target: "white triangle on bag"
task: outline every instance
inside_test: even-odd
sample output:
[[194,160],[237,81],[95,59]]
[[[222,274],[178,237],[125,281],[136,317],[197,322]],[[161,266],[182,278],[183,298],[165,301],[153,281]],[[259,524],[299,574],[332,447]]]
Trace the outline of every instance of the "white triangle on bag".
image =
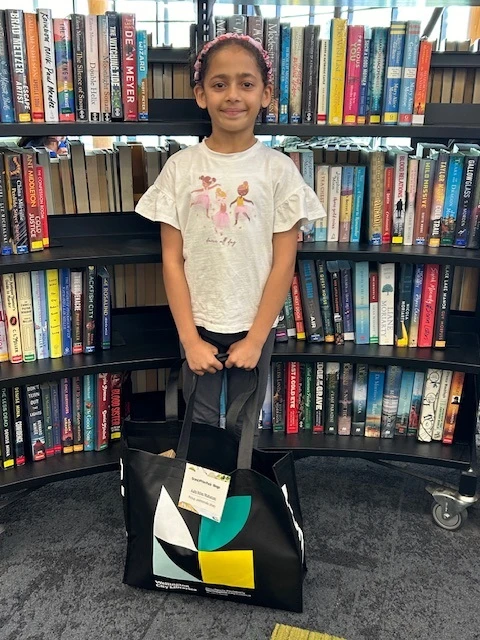
[[154,535],[158,538],[170,544],[189,549],[193,551],[197,551],[196,547],[190,532],[186,524],[165,487],[162,486],[155,513],[154,520]]

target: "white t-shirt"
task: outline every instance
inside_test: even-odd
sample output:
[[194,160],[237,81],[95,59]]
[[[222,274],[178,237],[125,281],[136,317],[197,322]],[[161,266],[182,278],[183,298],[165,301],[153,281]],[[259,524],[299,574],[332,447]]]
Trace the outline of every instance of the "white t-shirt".
[[271,270],[273,253],[272,238],[274,233],[290,230],[300,220],[302,224],[326,216],[325,211],[314,191],[308,187],[291,159],[287,156],[258,142],[244,152],[229,154],[214,152],[203,142],[180,151],[169,158],[159,176],[137,204],[136,212],[152,220],[166,223],[181,231],[183,239],[184,270],[191,297],[193,316],[196,325],[217,333],[234,333],[249,330],[254,321],[265,285]]

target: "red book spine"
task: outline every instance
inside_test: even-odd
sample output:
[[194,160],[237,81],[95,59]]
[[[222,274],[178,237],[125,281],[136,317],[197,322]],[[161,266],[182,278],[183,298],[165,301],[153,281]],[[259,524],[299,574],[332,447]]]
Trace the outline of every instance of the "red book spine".
[[287,378],[287,382],[286,386],[287,392],[286,430],[287,434],[299,433],[299,393],[300,371],[300,364],[297,362],[287,362],[286,370]]
[[364,33],[364,26],[349,26],[348,27],[347,55],[344,100],[344,111],[343,120],[344,124],[355,125],[357,120],[359,101],[363,49]]
[[96,409],[97,413],[96,426],[95,451],[99,451],[108,447],[109,441],[110,417],[110,390],[111,386],[109,373],[100,373],[97,377],[97,396]]
[[25,193],[26,214],[29,242],[29,247],[31,252],[38,251],[43,249],[42,229],[41,220],[38,203],[38,195],[36,173],[36,166],[34,158],[34,153],[26,151],[22,155],[22,168]]
[[47,203],[46,201],[44,177],[44,169],[40,166],[35,166],[37,181],[38,206],[42,229],[42,241],[44,249],[49,247],[49,236]]
[[306,338],[303,317],[301,298],[299,280],[298,273],[295,273],[293,278],[292,287],[293,308],[296,327],[296,336],[297,340],[305,340]]
[[392,166],[386,166],[384,172],[384,210],[382,228],[382,244],[390,244],[392,239],[392,229],[393,207],[394,168]]
[[439,265],[431,264],[427,264],[425,267],[419,323],[418,343],[418,347],[432,347],[435,324],[435,313],[437,297],[439,270]]
[[121,373],[111,373],[111,401],[110,424],[110,439],[115,440],[121,438],[122,414],[122,387],[123,377]]
[[121,14],[121,41],[122,63],[122,98],[124,110],[124,121],[136,121],[138,118],[137,93],[137,74],[135,15],[133,14]]

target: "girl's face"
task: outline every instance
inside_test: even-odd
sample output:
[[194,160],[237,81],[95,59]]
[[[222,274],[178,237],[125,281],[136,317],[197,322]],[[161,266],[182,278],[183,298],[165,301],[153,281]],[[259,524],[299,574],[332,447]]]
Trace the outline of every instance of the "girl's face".
[[209,63],[203,86],[199,85],[195,86],[195,95],[197,102],[200,107],[208,110],[213,126],[228,133],[241,133],[251,131],[252,133],[256,118],[261,108],[269,105],[271,97],[271,86],[265,86],[262,80],[260,70],[253,55],[240,46],[233,44],[213,53]]

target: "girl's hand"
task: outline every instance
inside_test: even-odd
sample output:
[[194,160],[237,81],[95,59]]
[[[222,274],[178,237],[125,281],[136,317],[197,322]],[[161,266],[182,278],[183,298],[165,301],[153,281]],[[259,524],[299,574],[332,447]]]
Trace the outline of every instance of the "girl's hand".
[[199,376],[202,376],[206,373],[214,374],[215,372],[223,369],[223,365],[216,357],[218,350],[215,346],[205,341],[199,337],[192,345],[184,346],[186,359],[189,367],[193,372]]
[[229,356],[225,364],[225,368],[230,368],[235,367],[244,369],[249,371],[254,369],[257,365],[261,355],[262,349],[263,347],[247,336],[245,338],[232,344],[227,352]]

